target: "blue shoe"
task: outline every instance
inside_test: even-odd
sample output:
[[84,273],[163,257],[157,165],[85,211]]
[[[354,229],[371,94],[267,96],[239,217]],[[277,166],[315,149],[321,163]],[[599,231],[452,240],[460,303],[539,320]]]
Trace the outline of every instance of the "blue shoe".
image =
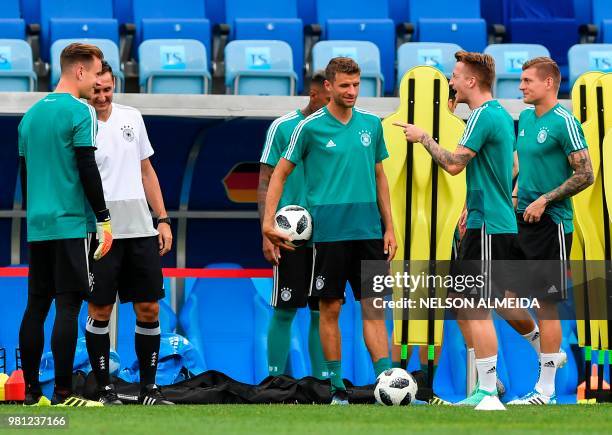
[[548,405],[557,403],[556,394],[554,394],[551,396],[547,396],[541,393],[534,389],[533,391],[522,397],[509,402],[508,405]]
[[476,407],[485,397],[492,396],[497,396],[497,392],[488,392],[482,389],[478,389],[471,395],[465,399],[461,401],[454,404],[456,406],[465,406]]

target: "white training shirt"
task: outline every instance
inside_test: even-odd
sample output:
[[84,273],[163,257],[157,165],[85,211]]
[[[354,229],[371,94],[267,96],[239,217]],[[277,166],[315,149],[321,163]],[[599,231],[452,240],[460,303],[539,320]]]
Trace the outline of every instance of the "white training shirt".
[[95,156],[101,177],[106,203],[111,215],[113,236],[118,239],[154,236],[158,234],[153,225],[152,218],[145,195],[142,178],[141,161],[150,157],[154,152],[149,141],[142,115],[137,109],[127,106],[112,103],[112,110],[109,119],[105,122],[98,119],[98,131],[96,139],[97,150]]

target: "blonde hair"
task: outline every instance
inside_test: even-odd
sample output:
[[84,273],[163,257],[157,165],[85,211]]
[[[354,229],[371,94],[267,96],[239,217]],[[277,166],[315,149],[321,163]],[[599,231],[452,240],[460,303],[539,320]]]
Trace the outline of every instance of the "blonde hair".
[[104,58],[102,51],[96,46],[90,44],[76,43],[72,43],[64,48],[60,56],[60,60],[61,70],[63,71],[76,63],[90,63],[95,57],[103,61]]
[[495,61],[493,57],[487,54],[463,51],[457,51],[455,55],[456,60],[465,64],[478,79],[478,84],[481,90],[490,91],[492,88],[495,77]]

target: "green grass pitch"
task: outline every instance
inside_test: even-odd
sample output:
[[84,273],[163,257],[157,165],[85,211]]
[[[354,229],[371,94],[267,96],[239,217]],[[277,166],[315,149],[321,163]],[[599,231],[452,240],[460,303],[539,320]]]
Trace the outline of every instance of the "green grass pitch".
[[[212,434],[311,434],[324,433],[337,435],[344,434],[440,433],[461,434],[481,434],[490,433],[517,434],[540,433],[550,435],[555,434],[604,433],[609,434],[612,426],[612,404],[600,405],[566,405],[534,407],[511,407],[505,412],[479,412],[469,408],[421,406],[397,407],[386,407],[370,405],[353,405],[346,407],[336,407],[321,405],[219,405],[156,407],[133,406],[61,409],[55,408],[27,408],[9,405],[0,406],[0,417],[3,421],[0,433],[115,434],[137,435],[142,434],[194,435],[201,433]],[[5,423],[7,415],[35,415],[68,416],[69,425],[68,429],[28,430],[7,430]]]

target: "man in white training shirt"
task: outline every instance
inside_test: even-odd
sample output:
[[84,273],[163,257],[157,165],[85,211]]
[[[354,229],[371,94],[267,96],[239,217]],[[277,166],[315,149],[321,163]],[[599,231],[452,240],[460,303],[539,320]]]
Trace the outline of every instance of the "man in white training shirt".
[[[86,340],[91,365],[97,381],[101,402],[106,405],[117,405],[121,403],[109,378],[109,320],[118,292],[121,303],[132,302],[136,313],[135,344],[140,370],[140,403],[147,405],[171,405],[155,384],[160,342],[159,307],[158,300],[164,297],[163,280],[160,257],[168,252],[172,245],[172,233],[158,180],[149,158],[153,153],[142,116],[137,109],[113,103],[114,81],[111,67],[105,61],[93,97],[89,102],[96,110],[98,120],[97,149],[95,156],[100,173],[107,205],[113,216],[114,236],[115,240],[112,253],[92,264],[93,285],[89,300]],[[149,205],[157,219],[157,230],[154,226]],[[93,240],[91,253],[95,251],[97,241]]]

